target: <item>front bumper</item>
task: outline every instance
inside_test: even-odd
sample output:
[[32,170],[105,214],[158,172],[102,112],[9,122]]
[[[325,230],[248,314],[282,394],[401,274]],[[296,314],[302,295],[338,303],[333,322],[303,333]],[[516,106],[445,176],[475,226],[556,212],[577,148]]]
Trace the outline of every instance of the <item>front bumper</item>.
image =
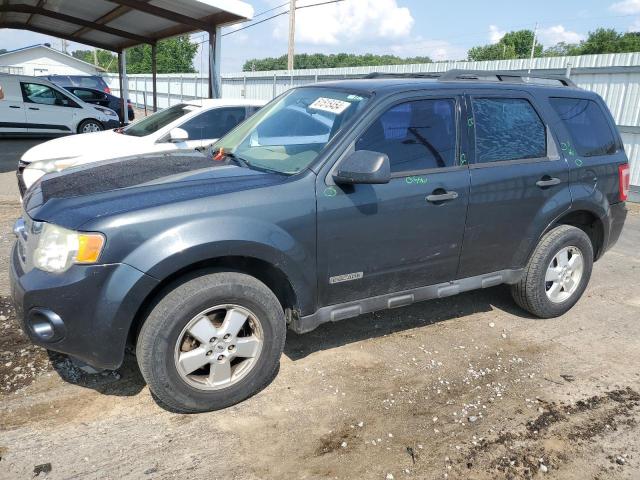
[[121,365],[131,324],[144,299],[157,285],[158,281],[126,264],[74,266],[63,274],[52,274],[36,269],[26,272],[22,269],[15,244],[11,256],[10,280],[12,296],[18,318],[24,331],[34,343],[48,349],[71,355],[98,369],[115,369]]
[[119,119],[112,119],[114,120],[109,120],[103,123],[105,131],[106,130],[110,130],[121,127],[121,123]]

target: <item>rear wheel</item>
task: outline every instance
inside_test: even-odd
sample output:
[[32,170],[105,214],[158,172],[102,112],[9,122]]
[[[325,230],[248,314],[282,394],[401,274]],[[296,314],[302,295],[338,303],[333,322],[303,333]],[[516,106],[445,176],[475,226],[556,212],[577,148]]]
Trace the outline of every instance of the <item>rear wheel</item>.
[[103,131],[104,127],[102,123],[96,120],[92,119],[88,119],[81,122],[78,127],[78,133],[89,133]]
[[140,369],[152,392],[162,404],[174,411],[189,413],[215,410],[235,404],[255,394],[270,382],[278,366],[286,335],[286,327],[283,310],[275,295],[262,283],[250,276],[237,273],[213,273],[195,277],[169,290],[151,311],[139,334],[136,350]]
[[581,297],[589,281],[593,264],[593,247],[589,238],[586,233],[575,227],[567,225],[561,225],[548,232],[541,240],[531,257],[521,280],[511,287],[512,295],[517,304],[537,317],[544,318],[555,317],[566,313]]

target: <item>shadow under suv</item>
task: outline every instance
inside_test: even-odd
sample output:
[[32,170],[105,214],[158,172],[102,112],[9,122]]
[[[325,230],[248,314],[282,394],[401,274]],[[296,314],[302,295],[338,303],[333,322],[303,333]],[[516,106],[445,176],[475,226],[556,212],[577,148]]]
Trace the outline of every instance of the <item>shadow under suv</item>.
[[182,153],[131,158],[98,163],[46,176],[24,196],[24,217],[17,222],[11,269],[13,297],[26,332],[35,343],[67,354],[97,368],[117,369],[129,344],[135,349],[141,372],[158,400],[173,411],[194,412],[223,408],[248,398],[269,383],[277,368],[288,327],[301,334],[329,322],[504,283],[511,285],[514,299],[522,308],[543,319],[563,315],[577,302],[587,286],[594,262],[618,240],[625,219],[629,169],[622,143],[608,109],[598,95],[578,89],[567,78],[525,78],[513,73],[451,71],[437,78],[378,77],[294,88],[276,99],[215,144],[214,157]]

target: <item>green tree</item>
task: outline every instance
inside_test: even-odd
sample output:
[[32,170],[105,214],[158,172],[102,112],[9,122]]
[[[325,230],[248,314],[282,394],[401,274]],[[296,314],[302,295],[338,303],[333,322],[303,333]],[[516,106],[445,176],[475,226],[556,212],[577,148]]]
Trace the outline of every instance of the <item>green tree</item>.
[[[113,53],[107,50],[97,49],[98,65],[107,72],[112,73],[116,73],[118,70],[117,56]],[[84,61],[88,63],[94,64],[94,50],[77,50],[71,53],[73,57]]]
[[640,51],[640,33],[636,32],[619,33],[613,29],[607,29],[601,28],[589,33],[588,38],[580,43],[579,48],[580,54],[595,54],[618,53],[631,52]]
[[[329,55],[317,53],[313,54],[296,54],[294,60],[295,69],[335,68],[342,67],[373,66],[384,65],[413,64],[431,63],[433,61],[429,57],[425,56],[403,58],[392,55],[382,55],[366,54],[360,55],[345,53],[331,54]],[[243,71],[258,71],[281,70],[287,69],[287,55],[277,57],[271,57],[260,59],[251,59],[244,63]]]
[[544,51],[543,56],[547,57],[562,56],[571,56],[580,54],[580,46],[576,44],[568,44],[564,42],[561,42],[551,47],[550,47]]
[[[193,61],[198,49],[198,44],[191,42],[187,34],[176,37],[160,41],[157,45],[157,65],[158,73],[195,73],[196,71],[193,65]],[[151,46],[147,44],[137,46],[127,50],[127,72],[132,74],[141,73],[151,73]]]
[[[530,30],[520,30],[506,33],[496,44],[492,44],[474,47],[468,51],[468,60],[473,61],[500,60],[505,59],[526,58],[530,57],[534,38],[534,32]],[[536,42],[534,53],[535,58],[543,55],[543,46]]]

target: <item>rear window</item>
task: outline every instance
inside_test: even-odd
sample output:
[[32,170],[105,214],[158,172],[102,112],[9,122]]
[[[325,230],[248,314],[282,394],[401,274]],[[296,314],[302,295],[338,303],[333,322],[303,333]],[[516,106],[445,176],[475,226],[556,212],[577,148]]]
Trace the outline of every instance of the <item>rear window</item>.
[[617,142],[603,111],[597,103],[591,100],[584,99],[555,97],[550,99],[551,104],[570,134],[575,149],[578,155],[586,157],[614,154],[617,149]]
[[546,130],[542,121],[528,100],[515,98],[474,98],[472,102],[475,125],[476,153],[476,163],[484,163],[546,157]]
[[96,77],[88,76],[87,77],[81,76],[71,76],[69,77],[75,86],[78,86],[92,88],[100,90],[104,90],[104,87],[106,87],[106,83],[100,77]]

